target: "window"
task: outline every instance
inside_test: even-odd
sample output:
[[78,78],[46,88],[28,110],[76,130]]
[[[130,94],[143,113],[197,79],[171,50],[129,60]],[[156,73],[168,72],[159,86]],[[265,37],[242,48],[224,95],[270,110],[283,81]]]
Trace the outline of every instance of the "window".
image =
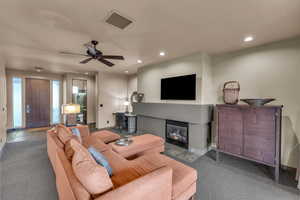
[[13,92],[13,127],[15,128],[22,127],[22,79],[17,77],[13,77],[12,81],[13,83],[13,88],[12,86]]
[[60,121],[60,81],[58,80],[53,80],[52,83],[52,124],[56,124],[60,123],[61,119]]

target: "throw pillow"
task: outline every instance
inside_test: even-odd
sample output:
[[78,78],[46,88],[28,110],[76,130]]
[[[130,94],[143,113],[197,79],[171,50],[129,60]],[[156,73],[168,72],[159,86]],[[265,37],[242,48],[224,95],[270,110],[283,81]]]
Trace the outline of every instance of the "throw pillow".
[[71,139],[73,139],[77,141],[78,142],[80,142],[77,136],[73,135],[69,141],[67,141],[64,148],[65,154],[67,158],[67,159],[71,161],[74,154],[74,151],[72,147],[71,146],[71,142],[70,144]]
[[71,145],[75,152],[72,161],[72,165],[74,172],[74,173],[83,186],[87,189],[87,191],[93,195],[98,195],[107,191],[113,188],[113,185],[109,176],[105,168],[97,164],[96,162],[90,154],[85,147],[84,147],[77,141],[73,139],[70,141]]
[[107,171],[110,176],[112,176],[112,173],[113,171],[109,163],[104,155],[98,151],[93,147],[89,147],[88,150],[89,152],[98,164],[99,164],[105,168],[106,168]]
[[57,127],[57,131],[58,137],[62,142],[62,143],[66,144],[72,137],[72,135],[73,135],[71,131],[64,126],[62,125],[58,125]]
[[78,128],[71,128],[71,132],[74,133],[72,134],[78,137],[80,143],[82,143],[81,133],[80,132]]

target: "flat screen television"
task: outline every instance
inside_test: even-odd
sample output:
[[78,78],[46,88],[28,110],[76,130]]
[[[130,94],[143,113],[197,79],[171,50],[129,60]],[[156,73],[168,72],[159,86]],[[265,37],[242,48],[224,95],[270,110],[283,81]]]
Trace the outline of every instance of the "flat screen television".
[[189,75],[174,77],[161,79],[161,100],[196,100],[196,74],[191,74],[193,75]]

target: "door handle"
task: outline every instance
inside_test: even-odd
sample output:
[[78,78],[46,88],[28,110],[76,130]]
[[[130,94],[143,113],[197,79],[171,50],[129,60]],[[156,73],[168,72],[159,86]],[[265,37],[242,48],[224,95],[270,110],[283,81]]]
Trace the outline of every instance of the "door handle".
[[30,113],[30,105],[26,105],[26,113]]

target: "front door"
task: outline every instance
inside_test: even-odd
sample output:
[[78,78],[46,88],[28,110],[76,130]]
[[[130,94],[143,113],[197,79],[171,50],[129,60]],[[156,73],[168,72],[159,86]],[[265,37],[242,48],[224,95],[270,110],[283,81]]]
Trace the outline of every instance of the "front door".
[[25,101],[26,105],[25,109],[26,113],[26,127],[29,128],[46,127],[50,125],[50,81],[48,80],[38,79],[26,78],[26,82]]

